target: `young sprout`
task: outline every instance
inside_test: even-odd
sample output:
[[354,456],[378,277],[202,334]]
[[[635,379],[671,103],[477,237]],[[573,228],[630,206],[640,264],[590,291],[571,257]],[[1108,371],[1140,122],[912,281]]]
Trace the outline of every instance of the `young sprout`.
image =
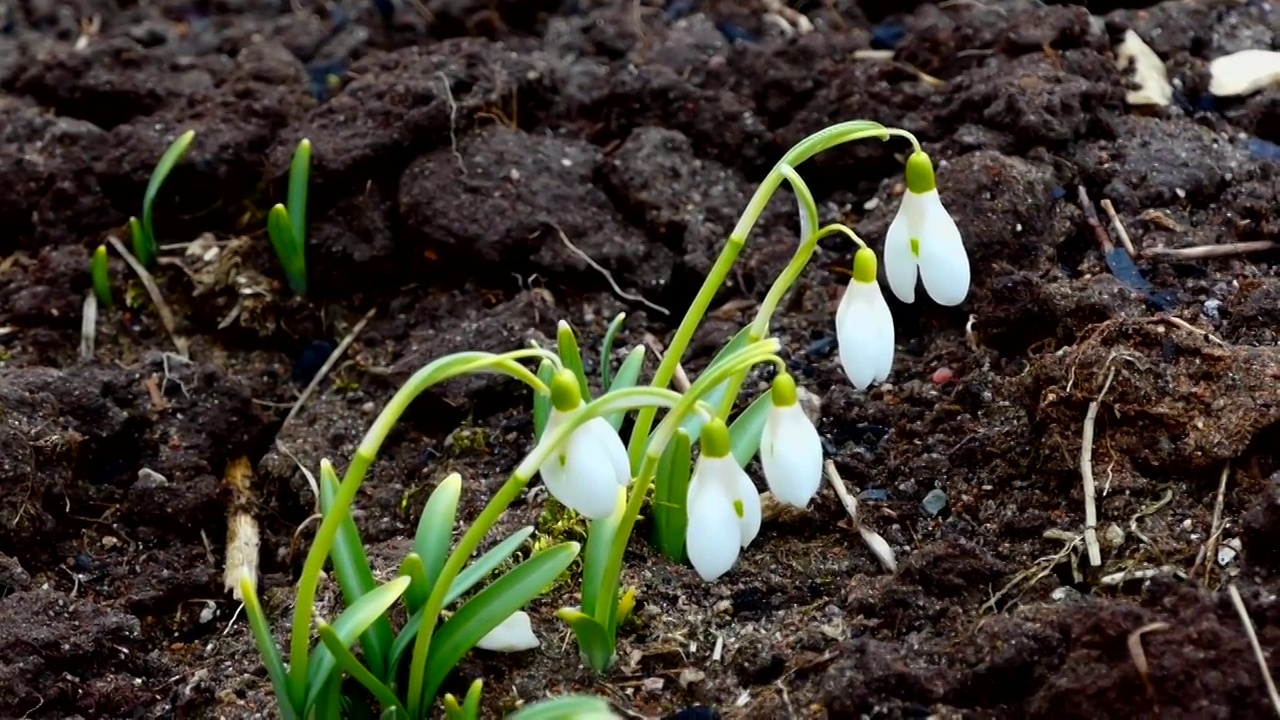
[[771,387],[769,405],[760,441],[759,453],[766,480],[774,497],[783,504],[805,509],[821,485],[823,457],[821,440],[817,431],[799,402],[795,380],[788,372],[776,375]]
[[836,332],[840,361],[846,374],[857,389],[864,390],[873,383],[885,381],[891,371],[894,354],[895,329],[892,316],[876,278],[876,256],[869,248],[862,247],[855,253],[852,276],[836,313]]
[[153,218],[153,207],[155,199],[161,187],[173,169],[183,157],[194,139],[195,130],[188,130],[178,137],[164,153],[154,169],[144,195],[141,221],[136,217],[131,217],[129,223],[134,255],[143,266],[149,268],[154,266],[158,251],[154,233]]
[[686,538],[687,555],[694,568],[705,581],[713,581],[731,569],[737,560],[741,549],[747,547],[759,532],[763,520],[759,494],[751,480],[730,453],[729,430],[723,421],[717,418],[704,425],[701,437],[702,452],[694,468],[686,503],[690,527],[698,529]]
[[311,143],[307,138],[299,142],[291,162],[287,200],[287,205],[277,204],[268,213],[267,231],[290,288],[298,296],[306,295],[307,290],[307,279],[305,257],[306,211],[311,152]]
[[916,149],[907,159],[905,171],[906,189],[898,211],[887,232],[884,251],[886,276],[893,293],[905,303],[914,303],[917,275],[922,279],[927,293],[941,306],[958,306],[966,297],[970,281],[970,267],[959,229],[941,202],[931,160],[925,152]]
[[[549,492],[563,504],[590,519],[608,517],[615,509],[620,486],[625,487],[632,477],[625,447],[613,426],[604,417],[594,417],[576,429],[561,448],[550,456],[539,470]],[[550,383],[551,407],[544,435],[549,435],[572,418],[583,406],[579,382],[574,372],[566,368],[556,372]]]
[[97,298],[99,305],[103,307],[110,307],[114,304],[110,284],[107,250],[105,245],[99,245],[93,253],[90,267],[92,288]]

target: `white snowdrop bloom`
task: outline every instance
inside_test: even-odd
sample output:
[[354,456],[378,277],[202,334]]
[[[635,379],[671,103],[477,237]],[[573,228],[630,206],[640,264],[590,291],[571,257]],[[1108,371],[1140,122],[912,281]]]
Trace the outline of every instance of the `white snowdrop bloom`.
[[905,173],[906,189],[898,211],[887,232],[884,250],[886,275],[892,292],[904,303],[914,303],[917,275],[922,279],[926,292],[938,305],[957,306],[965,300],[970,285],[970,266],[959,229],[943,205],[938,193],[931,159],[922,151],[916,151],[907,159]]
[[523,611],[516,611],[477,642],[476,647],[486,650],[497,652],[517,652],[534,649],[540,646],[540,641],[532,631],[530,617]]
[[821,485],[823,456],[821,440],[816,429],[798,401],[796,383],[791,374],[781,373],[773,381],[771,389],[771,405],[766,416],[760,443],[760,457],[767,483],[774,497],[783,504],[805,509]]
[[836,316],[836,333],[840,361],[845,372],[854,386],[860,390],[887,379],[893,365],[895,342],[895,332],[893,318],[876,278],[876,258],[874,252],[865,247],[859,249],[854,258],[852,278],[839,305]]
[[[630,480],[630,465],[626,449],[619,435],[603,417],[596,417],[589,420],[571,433],[566,441],[541,466],[539,472],[550,494],[567,507],[590,519],[606,518],[614,512],[619,486],[626,486]],[[551,381],[552,405],[543,435],[545,439],[580,411],[582,402],[577,380],[569,370],[560,370]]]
[[722,420],[715,419],[704,426],[701,437],[701,454],[694,468],[688,488],[686,507],[688,519],[686,550],[691,564],[705,581],[714,581],[733,567],[741,549],[747,547],[759,532],[762,520],[760,496],[751,480],[731,455],[728,429]]

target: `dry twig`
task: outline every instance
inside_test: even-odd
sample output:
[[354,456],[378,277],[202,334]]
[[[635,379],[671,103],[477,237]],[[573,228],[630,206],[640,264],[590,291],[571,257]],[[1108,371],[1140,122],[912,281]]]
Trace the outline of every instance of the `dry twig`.
[[98,302],[97,297],[93,290],[88,290],[83,305],[83,310],[81,332],[81,340],[79,348],[80,359],[87,361],[92,360],[95,350],[98,313]]
[[150,272],[135,258],[119,239],[112,235],[108,235],[107,239],[139,278],[142,283],[155,307],[163,325],[181,356],[188,357],[189,341],[177,334],[175,317],[160,292],[159,288]]
[[1083,485],[1085,508],[1085,523],[1084,538],[1090,565],[1096,567],[1101,566],[1101,551],[1096,531],[1097,520],[1096,499],[1096,490],[1093,473],[1092,459],[1095,423],[1100,403],[1111,385],[1115,371],[1114,367],[1109,369],[1107,377],[1097,399],[1091,402],[1087,411],[1082,430],[1082,445],[1079,464]]
[[570,241],[562,229],[556,225],[552,225],[564,245],[573,253],[603,276],[617,295],[625,299],[641,303],[665,315],[670,315],[669,310],[652,302],[641,296],[623,291],[616,282],[611,272],[606,269]]
[[827,459],[824,464],[824,475],[833,488],[841,503],[849,515],[852,523],[863,541],[884,569],[891,573],[896,572],[897,566],[892,549],[882,536],[862,524],[858,516],[856,499],[850,493],[838,471],[833,460]]
[[[1225,493],[1230,471],[1230,463],[1224,466],[1220,479],[1209,535],[1201,549],[1201,553],[1198,557],[1197,564],[1202,557],[1205,563],[1204,579],[1203,584],[1208,585],[1211,571],[1214,564],[1218,545],[1223,531],[1222,515],[1225,501]],[[1194,567],[1192,573],[1193,578],[1196,572]]]
[[1274,241],[1264,240],[1210,245],[1181,248],[1171,248],[1155,247],[1144,250],[1144,256],[1152,259],[1173,260],[1190,260],[1219,258],[1275,249],[1277,245]]
[[1129,634],[1127,643],[1129,652],[1133,663],[1138,672],[1151,699],[1155,701],[1155,691],[1150,681],[1149,672],[1149,665],[1143,647],[1141,638],[1143,634],[1155,631],[1164,631],[1170,629],[1170,624],[1163,622],[1153,622],[1138,628]]
[[[682,364],[677,362],[672,381],[672,386],[677,392],[684,393],[689,389],[691,382]],[[643,342],[655,356],[655,360],[660,363],[664,357],[665,347],[659,339],[651,333],[647,332],[643,336]]]
[[1104,253],[1109,253],[1116,247],[1101,222],[1085,188],[1081,185],[1077,187],[1078,203],[1085,215],[1086,221],[1092,231],[1098,244]]
[[297,414],[303,405],[311,396],[339,359],[343,355],[376,312],[376,309],[370,309],[343,339],[329,356],[295,403],[278,430],[277,435],[281,432]]
[[1139,254],[1113,206],[1109,199],[1103,199],[1100,203],[1106,213],[1111,221],[1114,230],[1121,243],[1132,258],[1138,258]]
[[1280,716],[1280,697],[1267,664],[1266,658],[1257,636],[1255,628],[1237,587],[1233,584],[1228,586],[1228,592],[1243,624],[1249,641],[1263,677],[1271,703],[1278,716]]

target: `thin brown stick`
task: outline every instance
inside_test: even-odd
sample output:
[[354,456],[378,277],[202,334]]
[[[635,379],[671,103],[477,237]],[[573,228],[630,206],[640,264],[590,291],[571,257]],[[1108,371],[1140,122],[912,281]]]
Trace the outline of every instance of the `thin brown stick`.
[[827,459],[824,463],[824,476],[831,485],[844,508],[849,515],[852,523],[864,543],[884,569],[891,573],[896,572],[897,564],[891,546],[878,533],[864,525],[859,519],[857,509],[857,501],[849,491],[839,473],[833,460]]
[[564,245],[574,254],[603,276],[617,295],[622,298],[641,303],[665,315],[671,315],[669,310],[650,301],[640,295],[626,292],[622,290],[613,277],[612,273],[599,264],[586,253],[572,243],[564,232],[559,226],[552,225]]
[[1249,253],[1275,249],[1278,245],[1273,241],[1262,240],[1242,242],[1199,246],[1184,248],[1172,248],[1156,247],[1144,249],[1144,256],[1152,259],[1171,260],[1186,260],[1209,259],[1235,256]]
[[179,336],[176,329],[176,321],[174,315],[165,301],[152,275],[130,252],[119,239],[112,235],[108,235],[107,239],[139,278],[156,308],[161,321],[180,355],[188,358],[189,341]]
[[1085,507],[1085,521],[1084,538],[1090,566],[1097,567],[1101,565],[1101,553],[1096,531],[1097,521],[1096,498],[1096,488],[1093,475],[1092,458],[1096,418],[1101,402],[1112,382],[1115,371],[1113,366],[1109,371],[1103,387],[1096,400],[1090,402],[1082,428],[1082,445],[1079,463],[1080,472],[1082,477]]
[[1109,199],[1103,199],[1100,203],[1104,211],[1108,216],[1112,223],[1112,227],[1124,248],[1131,257],[1135,259],[1139,258],[1139,252],[1135,247],[1123,224]]
[[1172,315],[1165,315],[1159,317],[1170,324],[1182,329],[1198,333],[1204,336],[1210,341],[1223,347],[1227,347],[1227,343],[1208,331],[1195,326],[1183,319]]
[[1212,568],[1215,562],[1217,549],[1223,529],[1222,516],[1224,505],[1226,488],[1230,472],[1230,465],[1228,462],[1222,470],[1213,513],[1209,536],[1203,546],[1203,557],[1205,564],[1203,585],[1208,585]]
[[[691,383],[686,371],[681,363],[677,362],[672,381],[673,388],[678,392],[683,393],[688,391]],[[661,341],[651,333],[645,332],[642,339],[644,343],[655,356],[655,360],[661,363],[665,351],[665,347]]]
[[1236,586],[1233,584],[1228,586],[1228,592],[1242,622],[1266,686],[1270,701],[1278,716],[1280,716],[1280,692],[1278,692],[1267,664],[1266,658],[1257,636],[1255,628],[1242,598]]
[[1109,253],[1116,247],[1101,222],[1085,188],[1081,185],[1077,187],[1078,203],[1085,215],[1086,222],[1092,230],[1096,240],[1104,253]]
[[1170,629],[1170,624],[1163,622],[1153,622],[1138,628],[1129,634],[1127,644],[1131,659],[1141,678],[1151,699],[1155,701],[1155,691],[1149,676],[1149,667],[1141,639],[1143,634],[1155,631],[1164,631]]
[[370,310],[361,318],[330,355],[296,401],[277,432],[277,436],[298,413],[303,405],[311,396],[339,359],[343,355],[376,312],[376,308]]

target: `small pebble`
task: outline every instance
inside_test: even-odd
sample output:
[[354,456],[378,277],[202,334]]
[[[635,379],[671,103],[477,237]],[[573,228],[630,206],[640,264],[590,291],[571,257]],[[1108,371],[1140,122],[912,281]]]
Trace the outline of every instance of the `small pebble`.
[[947,506],[948,500],[946,493],[940,489],[935,488],[928,493],[921,503],[921,507],[926,516],[930,517],[934,517],[941,513]]
[[873,488],[861,491],[858,496],[858,501],[871,502],[888,502],[888,494],[887,490],[879,488]]
[[954,371],[947,367],[942,367],[935,370],[931,377],[931,381],[936,385],[944,385],[950,382],[954,379]]

